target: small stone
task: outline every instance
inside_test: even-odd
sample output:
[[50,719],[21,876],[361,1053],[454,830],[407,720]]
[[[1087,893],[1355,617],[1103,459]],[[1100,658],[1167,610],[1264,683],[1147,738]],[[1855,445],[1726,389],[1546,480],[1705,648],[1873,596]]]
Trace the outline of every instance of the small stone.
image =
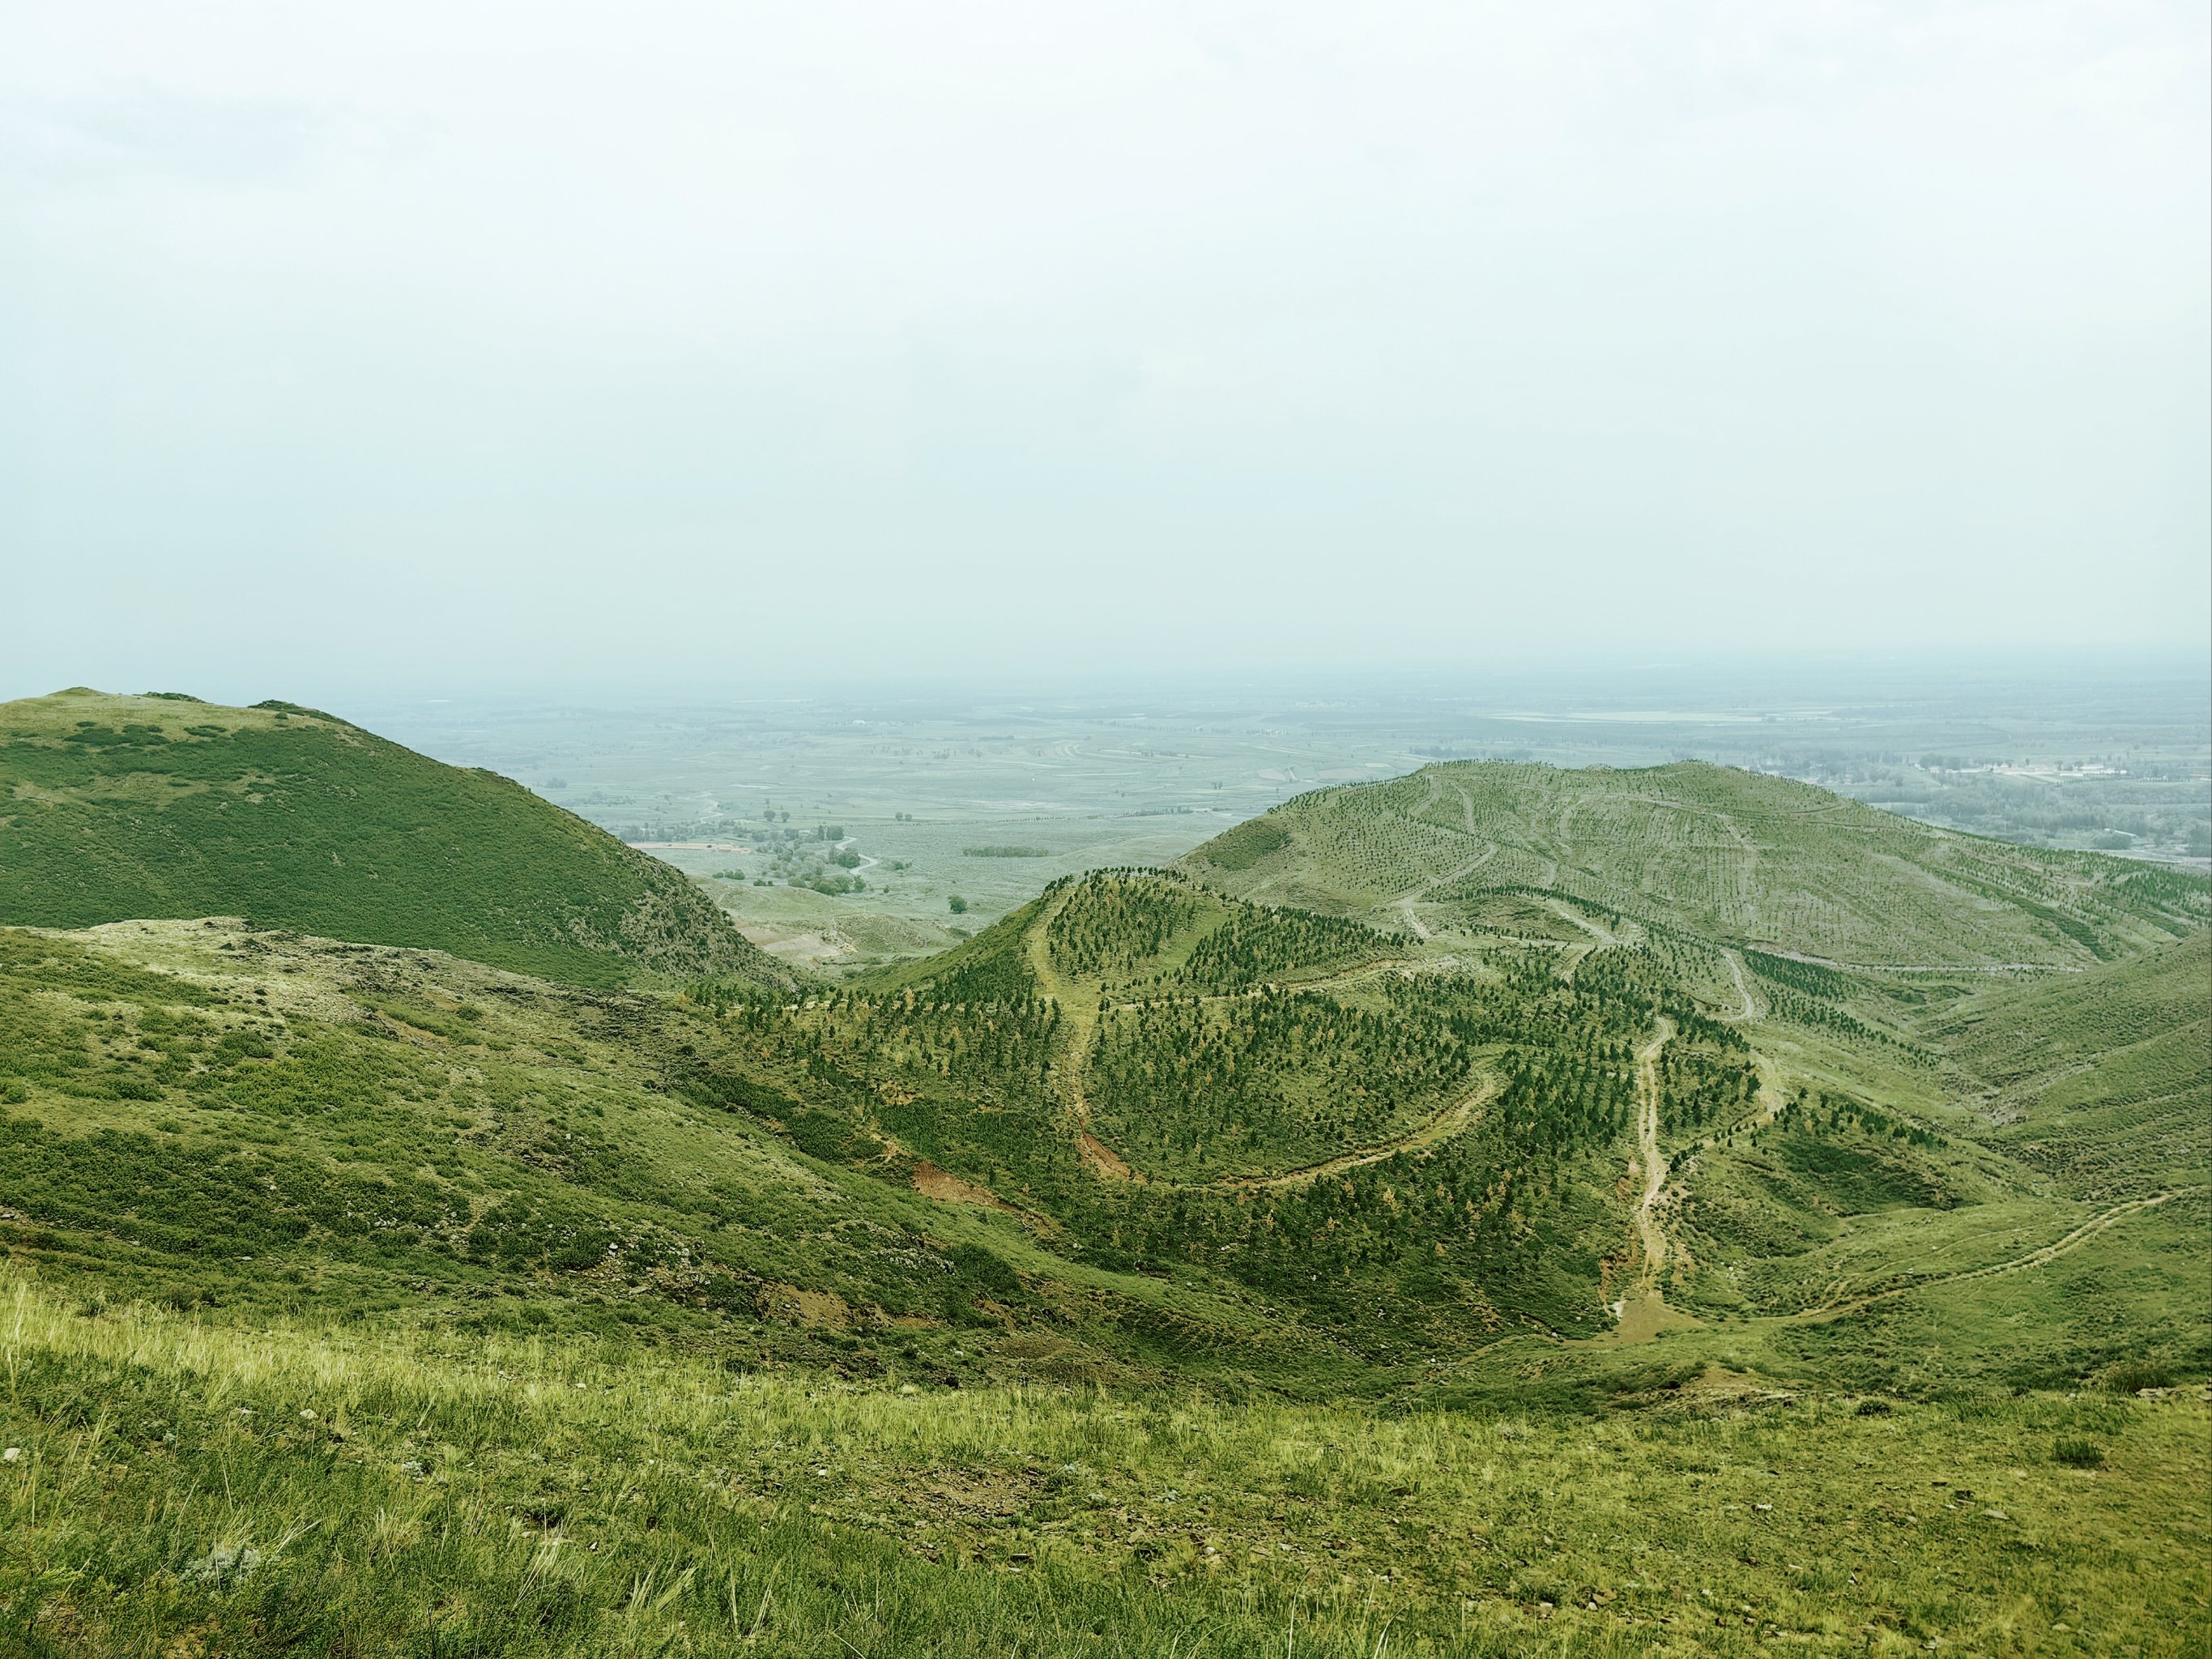
[[20,1461],[22,1455],[22,1449],[14,1446],[6,1447],[3,1452],[0,1452],[0,1462],[13,1462]]

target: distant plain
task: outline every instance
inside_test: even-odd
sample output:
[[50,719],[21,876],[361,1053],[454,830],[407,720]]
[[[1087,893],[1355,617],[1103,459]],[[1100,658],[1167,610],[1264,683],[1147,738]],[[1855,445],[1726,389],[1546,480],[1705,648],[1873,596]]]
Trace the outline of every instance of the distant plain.
[[[1031,897],[1047,881],[1089,868],[1169,862],[1231,825],[1314,787],[1391,776],[1441,759],[1486,757],[1632,768],[1697,757],[1801,779],[1908,816],[2033,846],[2097,849],[2212,870],[2212,723],[2203,665],[2184,659],[2113,663],[2081,659],[1943,664],[1923,659],[1784,666],[1631,666],[1601,672],[1482,673],[1431,683],[1189,684],[1071,692],[987,690],[726,696],[386,699],[339,709],[439,759],[495,769],[632,842],[703,842],[747,848],[747,854],[656,847],[656,854],[700,878],[756,941],[804,966],[847,969],[939,949]],[[823,871],[822,828],[842,829],[863,890],[832,896],[800,884]],[[770,857],[769,836],[787,830],[799,840],[790,859]]]

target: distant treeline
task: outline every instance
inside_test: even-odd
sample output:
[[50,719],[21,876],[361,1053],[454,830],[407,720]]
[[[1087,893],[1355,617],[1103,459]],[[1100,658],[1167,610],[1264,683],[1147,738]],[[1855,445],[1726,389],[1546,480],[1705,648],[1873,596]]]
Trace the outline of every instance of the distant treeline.
[[962,848],[963,856],[971,858],[1024,859],[1043,858],[1049,855],[1048,849],[1024,845],[996,844],[966,848]]

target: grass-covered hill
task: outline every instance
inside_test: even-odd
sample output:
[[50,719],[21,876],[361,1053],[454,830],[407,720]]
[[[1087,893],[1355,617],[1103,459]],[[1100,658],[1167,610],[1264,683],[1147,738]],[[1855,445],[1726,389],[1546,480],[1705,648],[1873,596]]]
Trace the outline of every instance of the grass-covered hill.
[[404,1310],[473,1331],[562,1328],[688,1345],[714,1336],[725,1353],[952,1378],[976,1372],[963,1333],[1012,1326],[1070,1334],[1028,1354],[1149,1375],[1152,1325],[1207,1325],[1259,1342],[1252,1319],[1223,1300],[1064,1263],[1018,1225],[809,1155],[800,1100],[708,1075],[699,1058],[720,1027],[685,1000],[564,987],[437,953],[337,943],[203,921],[119,923],[70,934],[0,928],[0,1234],[13,1259],[52,1278],[183,1307],[314,1316]]
[[1726,943],[1859,964],[1906,967],[2084,964],[2156,946],[2202,925],[2212,913],[2212,885],[2199,877],[2098,855],[2035,850],[1926,825],[1788,780],[1692,762],[1634,771],[1472,761],[1434,765],[1395,781],[1309,793],[1203,845],[1184,860],[1190,874],[1226,893],[1386,922],[1396,910],[1451,920],[1541,921],[1547,899],[1562,897]]
[[[1819,794],[1706,769],[1583,775],[1449,768],[1296,803],[1215,842],[1184,872],[1117,869],[1066,880],[943,956],[805,988],[709,971],[675,990],[556,982],[434,951],[197,919],[0,932],[0,1652],[1337,1655],[2197,1650],[2205,1630],[2208,1161],[2204,888],[2185,878],[1832,816]],[[125,771],[117,805],[80,775],[79,835],[211,796],[168,828],[214,841],[255,794],[313,799],[319,773]],[[67,724],[31,750],[166,750],[228,728],[180,703],[178,720]],[[265,742],[374,743],[297,710],[248,711]]]
[[81,689],[0,705],[0,923],[70,928],[126,919],[228,915],[336,939],[440,949],[500,966],[592,986],[720,974],[788,985],[789,974],[741,937],[714,902],[680,874],[495,774],[447,767],[329,715],[279,702],[233,709],[175,696],[114,696]]
[[2203,933],[2136,959],[2027,985],[2006,986],[1969,997],[1945,1013],[1929,1032],[1966,1073],[1991,1091],[1986,1106],[2002,1145],[2085,1193],[2124,1195],[2166,1185],[2212,1180],[2212,933]]
[[[2159,1103],[2178,1151],[2154,1155],[2122,1114],[2074,1124],[2074,1156],[2126,1164],[2127,1184],[2055,1186],[2041,1145],[1992,1104],[1985,1060],[1952,1034],[1952,1012],[2031,975],[1850,973],[1754,951],[1729,952],[1676,933],[1550,940],[1464,932],[1428,939],[1226,896],[1173,872],[1120,870],[1066,882],[945,957],[860,977],[802,1006],[741,996],[724,1001],[710,1070],[805,1103],[778,1127],[817,1157],[1026,1216],[1069,1258],[1225,1286],[1385,1370],[1430,1364],[1500,1337],[1603,1334],[1638,1287],[1707,1320],[1799,1321],[1921,1275],[1914,1261],[2002,1272],[2027,1240],[2054,1241],[2139,1198],[2162,1206],[2127,1236],[2160,1240],[2142,1298],[2125,1310],[2057,1303],[2027,1338],[1954,1352],[1937,1368],[2027,1381],[2088,1373],[2150,1339],[2193,1264],[2173,1248],[2205,1200],[2187,1155],[2212,1115],[2197,1093]],[[2100,1042],[2170,1054],[2172,1006],[2130,1003],[2104,1021]],[[2159,1328],[2161,1352],[2212,1352],[2202,1319]],[[1863,1375],[1902,1377],[1923,1360],[1893,1347]],[[2046,976],[2089,990],[2130,965]]]
[[[790,1000],[585,991],[434,954],[179,921],[0,934],[0,1650],[29,1655],[217,1653],[1075,1655],[1521,1654],[2073,1650],[2185,1654],[2205,1626],[2203,1405],[2172,1386],[2203,1372],[2202,1202],[2148,1191],[2123,1206],[2037,1198],[1940,1083],[1816,1027],[1754,1019],[1733,1040],[1636,946],[1511,955],[1478,974],[1346,950],[1297,988],[1182,981],[1200,937],[1310,925],[1255,914],[1171,878],[1124,872],[1066,884],[928,973]],[[1375,983],[1436,994],[1425,1036],[1503,1080],[1506,1109],[1367,1163],[1239,1186],[1292,1122],[1326,1134],[1328,1093],[1419,1089],[1393,1027],[1360,1016]],[[1646,1341],[1562,1340],[1540,1316],[1577,1308],[1609,1253],[1627,1290],[1638,1127],[1620,1119],[1650,1083],[1680,1191],[1662,1213],[1668,1293],[1696,1316]],[[1200,1149],[1142,1135],[1170,1095],[1139,1081],[1187,1057],[1210,1081],[1175,1083],[1187,1116],[1218,1094],[1267,1133],[1207,1165]],[[1075,1112],[1142,1163],[1119,1174],[1081,1156]],[[2119,1042],[2172,1005],[2123,994],[2105,1020]],[[1178,915],[1102,951],[1108,918]],[[1105,994],[1075,989],[1109,956]]]
[[1534,962],[1496,975],[1407,978],[1395,972],[1403,941],[1340,920],[1242,904],[1158,872],[1113,872],[1066,882],[941,960],[863,978],[798,1009],[757,997],[732,1000],[714,1066],[750,1086],[772,1086],[808,1104],[786,1127],[816,1155],[931,1182],[948,1174],[971,1192],[1039,1218],[1059,1249],[1085,1262],[1224,1285],[1374,1364],[1407,1364],[1510,1322],[1534,1329],[1605,1329],[1605,1255],[1619,1246],[1612,1149],[1628,1131],[1630,1042],[1647,1024],[1653,989],[1624,961],[1569,984]]

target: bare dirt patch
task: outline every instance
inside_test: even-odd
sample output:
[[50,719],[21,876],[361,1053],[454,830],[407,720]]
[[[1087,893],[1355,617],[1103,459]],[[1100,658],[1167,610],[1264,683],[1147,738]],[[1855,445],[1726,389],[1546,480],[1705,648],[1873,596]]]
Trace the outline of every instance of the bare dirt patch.
[[979,1205],[1014,1214],[1018,1212],[989,1188],[965,1180],[924,1158],[916,1163],[911,1176],[911,1185],[921,1194],[937,1201]]
[[1140,1179],[1130,1165],[1094,1135],[1086,1130],[1079,1134],[1079,1146],[1085,1163],[1098,1172],[1113,1179],[1127,1182]]
[[832,1291],[810,1291],[781,1285],[769,1285],[762,1299],[768,1316],[811,1328],[846,1329],[855,1322],[854,1310],[843,1298]]
[[815,968],[842,961],[851,954],[851,946],[835,934],[770,923],[740,924],[739,933],[772,957],[799,967]]

